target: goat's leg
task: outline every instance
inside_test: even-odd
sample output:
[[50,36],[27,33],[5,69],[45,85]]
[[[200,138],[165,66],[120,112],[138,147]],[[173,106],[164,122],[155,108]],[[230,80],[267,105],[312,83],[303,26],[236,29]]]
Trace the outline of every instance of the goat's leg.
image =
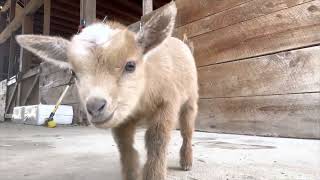
[[137,180],[139,176],[139,169],[140,171],[139,162],[139,157],[138,153],[133,146],[134,143],[135,125],[134,123],[128,123],[112,129],[113,135],[114,138],[117,144],[120,154],[122,169],[123,180]]
[[166,158],[167,148],[168,143],[170,139],[170,134],[172,129],[172,125],[174,120],[177,116],[174,112],[165,110],[161,110],[155,115],[154,120],[147,130],[145,137],[147,152],[147,160],[144,169],[143,180],[165,180],[166,178],[167,162]]
[[183,143],[180,150],[180,165],[182,169],[187,171],[191,170],[193,158],[192,151],[192,137],[194,129],[194,125],[196,117],[198,106],[197,107],[197,102],[192,100],[189,100],[182,108],[179,121],[180,121],[180,127],[181,135],[183,139]]

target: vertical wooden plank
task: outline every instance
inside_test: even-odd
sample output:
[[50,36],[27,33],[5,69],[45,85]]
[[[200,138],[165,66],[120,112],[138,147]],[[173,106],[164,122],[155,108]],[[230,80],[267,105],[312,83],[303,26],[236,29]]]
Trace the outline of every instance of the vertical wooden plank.
[[[20,51],[20,60],[19,71],[21,72],[25,72],[30,69],[30,65],[32,64],[32,54],[28,51],[24,50],[26,49],[21,48]],[[24,17],[22,25],[22,34],[32,34],[33,32],[33,27],[34,23],[33,19],[33,15],[29,15]]]
[[44,0],[44,17],[43,32],[44,35],[50,35],[50,21],[51,17],[50,19],[51,15],[51,0]]
[[93,23],[96,19],[96,0],[81,0],[80,11],[80,18],[81,20],[85,20],[85,25],[89,25]]
[[[14,34],[16,33],[12,33],[12,35],[10,39],[10,43],[9,56],[9,60],[8,73],[8,77],[9,79],[11,75],[12,76],[11,70],[12,70],[13,63],[15,59],[16,41],[15,43]],[[15,15],[16,5],[16,0],[12,0],[11,3],[10,8],[10,12],[9,14],[10,18],[10,22],[14,19]]]
[[11,0],[10,6],[10,10],[9,14],[10,18],[10,22],[14,19],[15,15],[16,5],[16,1],[18,0]]
[[143,0],[143,15],[145,15],[153,11],[153,0]]
[[[20,48],[19,70],[19,72],[23,73],[30,69],[30,68],[32,64],[32,54],[28,51],[22,48]],[[22,34],[32,34],[33,32],[33,26],[34,24],[33,19],[34,19],[32,14],[30,15],[26,15],[23,17],[22,26]],[[22,91],[22,83],[25,83],[22,81],[18,82],[16,83],[18,83],[18,87],[16,99],[16,103],[19,107],[21,104],[21,99],[20,97],[25,93],[23,92]],[[25,7],[27,6],[30,1],[31,0],[25,0]]]
[[4,121],[5,119],[5,113],[6,115],[5,110],[6,101],[7,87],[7,80],[4,80],[0,82],[0,121]]
[[17,87],[17,83],[16,82],[13,86],[13,89],[11,94],[8,98],[9,93],[7,93],[7,101],[8,99],[5,112],[6,115],[8,113],[12,104],[12,101],[15,95]]

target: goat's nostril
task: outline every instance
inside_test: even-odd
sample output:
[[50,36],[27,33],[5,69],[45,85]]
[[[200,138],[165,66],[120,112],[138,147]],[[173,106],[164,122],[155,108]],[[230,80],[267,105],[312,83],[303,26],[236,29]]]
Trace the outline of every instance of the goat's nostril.
[[93,115],[93,112],[87,108],[88,113],[91,115]]
[[95,98],[91,98],[87,101],[86,106],[88,113],[93,116],[100,114],[105,108],[107,104],[107,101],[105,99],[101,98],[93,97]]
[[104,109],[105,105],[104,103],[98,110],[98,111],[102,111]]

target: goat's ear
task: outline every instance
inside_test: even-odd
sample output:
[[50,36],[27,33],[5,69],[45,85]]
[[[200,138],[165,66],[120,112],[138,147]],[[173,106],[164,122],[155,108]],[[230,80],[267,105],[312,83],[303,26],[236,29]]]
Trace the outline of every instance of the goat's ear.
[[175,20],[177,12],[176,4],[173,2],[171,2],[161,11],[155,13],[151,18],[151,19],[144,24],[141,29],[137,34],[136,39],[139,45],[143,48],[143,52],[146,53],[157,46],[163,42],[166,38],[171,36],[175,25]]
[[50,63],[58,66],[62,68],[71,68],[69,63],[67,61],[67,50],[69,46],[70,42],[70,41],[67,40],[59,37],[54,37],[39,35],[17,35],[16,39],[19,45],[24,48],[38,56],[44,60]]

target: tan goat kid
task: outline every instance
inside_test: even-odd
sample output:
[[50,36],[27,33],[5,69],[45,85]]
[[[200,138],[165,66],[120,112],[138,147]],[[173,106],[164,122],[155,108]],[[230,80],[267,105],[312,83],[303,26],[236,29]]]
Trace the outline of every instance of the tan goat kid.
[[[113,135],[120,151],[123,176],[124,180],[135,180],[141,177],[145,180],[166,180],[166,154],[171,131],[179,120],[183,142],[180,152],[180,165],[185,170],[189,170],[192,165],[192,146],[191,142],[195,119],[197,112],[198,90],[196,67],[192,53],[186,44],[175,38],[171,37],[174,27],[177,10],[175,3],[170,3],[164,10],[155,14],[141,29],[138,33],[131,32],[126,27],[114,22],[92,24],[84,29],[81,33],[74,35],[70,41],[62,38],[37,35],[17,35],[17,40],[20,45],[45,60],[62,68],[71,68],[77,76],[76,82],[81,100],[87,112],[88,118],[92,124],[99,128],[112,128]],[[138,152],[133,148],[135,130],[137,126],[142,124],[148,127],[145,136],[145,144],[147,151],[147,159],[142,173],[140,173]]]

